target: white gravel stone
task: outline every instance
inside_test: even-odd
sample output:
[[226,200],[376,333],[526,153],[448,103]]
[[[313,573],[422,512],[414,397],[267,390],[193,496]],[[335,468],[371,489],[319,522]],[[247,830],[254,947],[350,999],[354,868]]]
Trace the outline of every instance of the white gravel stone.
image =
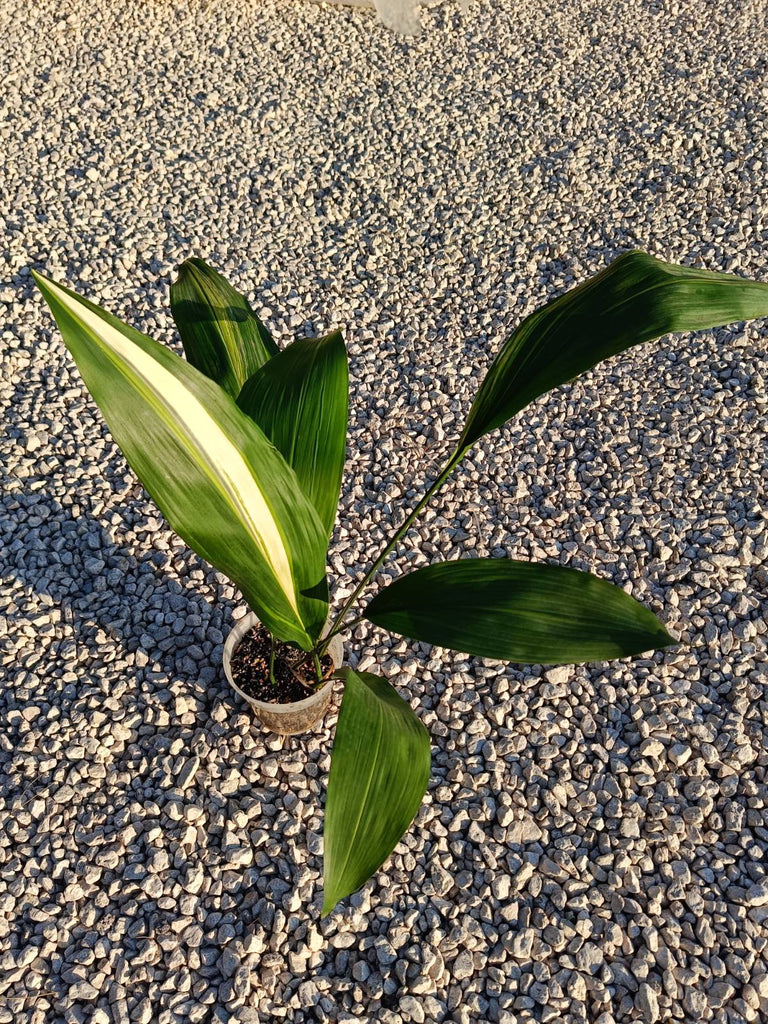
[[635,1005],[641,1016],[641,1019],[649,1024],[654,1024],[659,1019],[660,1013],[659,1003],[657,995],[653,988],[645,982],[640,982],[635,999]]
[[471,977],[474,972],[473,958],[470,951],[466,950],[459,953],[452,965],[452,974],[455,980],[460,981]]
[[768,878],[749,887],[746,894],[746,900],[749,905],[755,907],[760,907],[768,905]]
[[669,752],[669,758],[676,767],[681,767],[689,761],[692,755],[692,751],[690,747],[685,744],[677,742],[671,746]]
[[512,844],[521,845],[527,843],[538,841],[542,836],[542,831],[536,823],[529,815],[526,815],[518,821],[515,821],[507,831],[507,841]]
[[75,1001],[92,1001],[98,998],[99,994],[98,989],[87,981],[80,981],[71,986],[67,993],[69,999]]
[[196,756],[185,760],[177,776],[176,783],[179,788],[183,790],[187,788],[191,785],[200,766],[200,758]]

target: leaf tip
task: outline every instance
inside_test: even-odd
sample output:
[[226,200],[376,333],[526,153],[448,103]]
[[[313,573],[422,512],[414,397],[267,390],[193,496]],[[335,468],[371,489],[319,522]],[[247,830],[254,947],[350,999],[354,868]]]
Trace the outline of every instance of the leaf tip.
[[198,257],[191,256],[182,261],[176,268],[176,272],[178,276],[195,271],[208,271],[211,269],[203,260]]
[[30,272],[35,283],[41,292],[45,293],[48,286],[54,283],[52,280],[45,275],[33,269]]
[[661,626],[657,634],[657,646],[660,648],[664,648],[672,646],[679,645],[680,641],[674,637],[667,631],[665,627]]
[[324,893],[324,897],[322,907],[320,914],[321,920],[327,918],[331,913],[337,904],[339,899],[333,899],[329,893]]
[[35,284],[42,295],[47,304],[52,308],[52,302],[55,301],[57,291],[61,288],[53,279],[37,271],[31,269],[31,274]]

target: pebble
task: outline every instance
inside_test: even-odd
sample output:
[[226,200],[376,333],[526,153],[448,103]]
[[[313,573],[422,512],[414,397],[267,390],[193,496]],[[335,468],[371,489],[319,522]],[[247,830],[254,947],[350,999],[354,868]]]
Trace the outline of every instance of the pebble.
[[642,756],[657,758],[664,754],[665,748],[663,743],[655,739],[645,739],[639,748],[639,751]]
[[75,1001],[91,1001],[96,1000],[99,996],[99,990],[87,981],[81,981],[74,984],[68,989],[68,998]]
[[547,670],[545,677],[549,683],[555,686],[566,683],[571,679],[574,669],[570,666],[560,666]]
[[183,888],[188,892],[194,894],[199,893],[203,886],[205,879],[205,874],[201,868],[198,866],[189,870],[183,883]]
[[669,758],[676,767],[681,767],[686,764],[692,755],[691,748],[685,744],[681,743],[674,743],[669,750]]
[[731,1000],[737,988],[732,983],[725,981],[716,981],[710,987],[707,993],[707,1002],[709,1006],[715,1009],[719,1009]]
[[452,973],[455,980],[459,981],[471,977],[474,972],[474,964],[471,952],[464,950],[457,955],[452,967]]
[[420,1002],[413,995],[406,995],[400,998],[399,1008],[406,1018],[419,1024],[424,1024],[425,1019],[425,1014]]
[[542,838],[542,831],[533,819],[529,816],[525,816],[521,819],[513,822],[511,826],[507,831],[507,842],[517,845],[522,845],[527,843],[536,842]]
[[750,886],[746,894],[746,901],[749,906],[760,907],[768,905],[768,878]]
[[523,888],[528,881],[533,877],[535,871],[534,864],[525,861],[515,874],[513,880],[515,888],[519,889]]
[[653,1024],[660,1019],[660,1009],[657,995],[653,988],[645,982],[640,982],[635,998],[635,1005],[643,1020],[649,1024]]
[[526,960],[530,958],[535,937],[534,929],[526,928],[513,936],[509,949],[512,956],[519,960]]
[[185,760],[178,773],[176,779],[176,783],[179,789],[184,790],[191,785],[200,766],[200,758],[195,756]]

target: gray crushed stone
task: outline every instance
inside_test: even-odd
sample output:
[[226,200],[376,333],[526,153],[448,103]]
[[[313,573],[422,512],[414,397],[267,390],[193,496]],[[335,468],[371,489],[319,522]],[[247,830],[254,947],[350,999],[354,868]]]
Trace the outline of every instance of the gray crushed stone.
[[619,357],[545,399],[477,448],[404,544],[401,566],[464,553],[546,559],[593,570],[645,600],[681,638],[681,647],[630,662],[549,670],[469,660],[356,627],[351,662],[386,674],[412,701],[433,736],[433,775],[425,806],[384,870],[321,924],[322,806],[335,714],[310,736],[283,740],[259,732],[219,671],[223,639],[242,607],[237,592],[175,538],[128,470],[31,285],[30,266],[45,270],[164,342],[177,346],[168,311],[169,275],[191,253],[211,259],[241,287],[280,339],[342,326],[349,344],[352,396],[348,470],[330,562],[340,600],[385,534],[448,452],[491,354],[520,317],[627,248],[768,280],[768,37],[764,4],[736,1],[522,0],[430,8],[417,42],[396,38],[364,10],[268,0],[190,3],[0,0],[3,68],[0,112],[3,482],[0,509],[0,809],[0,1024],[353,1021],[402,1022],[755,1022],[768,1016],[768,827],[766,823],[766,337],[766,322],[667,340]]

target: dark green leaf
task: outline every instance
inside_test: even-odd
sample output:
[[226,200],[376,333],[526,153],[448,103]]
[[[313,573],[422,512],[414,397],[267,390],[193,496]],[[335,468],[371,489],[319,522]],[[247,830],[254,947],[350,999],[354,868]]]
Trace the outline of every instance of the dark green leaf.
[[345,669],[346,684],[335,737],[328,788],[324,832],[324,892],[323,915],[328,914],[339,901],[363,885],[388,857],[416,815],[428,783],[430,772],[429,735],[410,707],[386,680],[368,673],[359,673]]
[[254,419],[295,471],[305,493],[313,503],[330,538],[336,515],[345,454],[348,401],[348,374],[345,346],[340,332],[334,332],[321,339],[298,339],[259,369],[245,384],[237,399],[238,406]]
[[496,559],[472,559],[437,563],[401,577],[374,597],[364,614],[377,625],[414,639],[475,655],[519,663],[554,665],[606,660],[632,655],[675,643],[654,615],[622,590],[590,574],[555,565]]
[[171,311],[179,331],[187,358],[190,363],[236,398],[246,380],[279,351],[269,332],[253,311],[245,298],[234,289],[224,277],[199,258],[190,258],[180,266],[177,280],[171,286]]
[[609,356],[671,332],[690,331],[768,315],[768,285],[733,276],[665,263],[637,250],[620,256],[599,274],[544,306],[525,319],[503,345],[475,398],[458,447],[463,451],[484,434],[507,421],[536,397],[574,378]]

